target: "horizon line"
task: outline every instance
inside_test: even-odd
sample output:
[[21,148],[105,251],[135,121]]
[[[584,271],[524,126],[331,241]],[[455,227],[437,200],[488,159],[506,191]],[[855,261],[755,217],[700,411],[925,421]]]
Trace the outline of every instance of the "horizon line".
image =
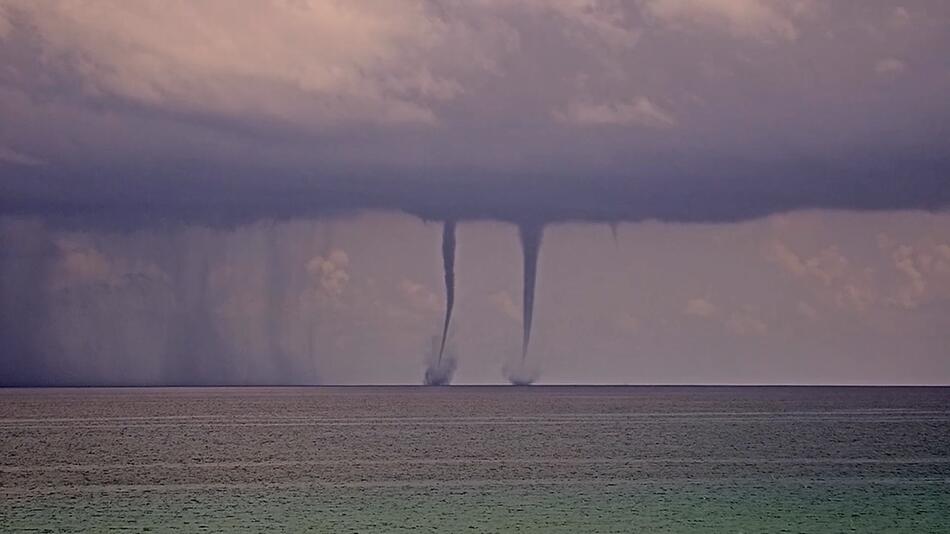
[[950,388],[950,384],[926,383],[917,384],[895,383],[869,383],[865,384],[841,383],[619,383],[557,383],[522,385],[515,386],[509,383],[484,383],[433,385],[402,383],[367,383],[363,384],[0,384],[0,389],[109,389],[132,388],[152,389],[167,388],[411,388],[434,389],[457,388],[544,388],[571,387],[632,388],[668,388],[685,387],[708,388],[734,388],[738,387],[759,388],[806,388],[810,387],[833,388]]

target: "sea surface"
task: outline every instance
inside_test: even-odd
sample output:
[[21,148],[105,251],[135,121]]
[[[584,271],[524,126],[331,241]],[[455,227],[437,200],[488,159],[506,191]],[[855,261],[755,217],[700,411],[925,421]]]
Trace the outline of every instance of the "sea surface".
[[399,387],[0,389],[0,532],[561,532],[950,532],[950,388],[774,387]]

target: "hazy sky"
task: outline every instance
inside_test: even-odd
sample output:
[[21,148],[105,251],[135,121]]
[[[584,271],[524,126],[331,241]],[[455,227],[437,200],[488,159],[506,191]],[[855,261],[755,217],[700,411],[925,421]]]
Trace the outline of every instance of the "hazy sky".
[[438,334],[444,306],[440,252],[441,224],[422,220],[459,219],[458,291],[452,341],[459,358],[456,382],[500,382],[505,364],[521,354],[521,255],[516,224],[545,224],[530,360],[545,382],[950,383],[950,73],[950,2],[722,0],[386,2],[276,1],[0,1],[0,383],[419,382],[431,336]]

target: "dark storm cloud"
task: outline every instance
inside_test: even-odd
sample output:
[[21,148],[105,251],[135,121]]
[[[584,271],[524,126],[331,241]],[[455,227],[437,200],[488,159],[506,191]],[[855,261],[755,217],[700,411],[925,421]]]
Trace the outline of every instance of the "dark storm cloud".
[[947,92],[950,88],[950,68],[943,53],[950,44],[950,8],[945,2],[810,2],[645,0],[641,2],[436,2],[250,5],[99,2],[85,5],[8,1],[0,3],[0,54],[6,67],[0,74],[0,211],[41,215],[76,223],[118,225],[164,221],[219,223],[375,209],[399,210],[434,219],[492,218],[515,221],[733,221],[802,208],[940,210],[950,202]]

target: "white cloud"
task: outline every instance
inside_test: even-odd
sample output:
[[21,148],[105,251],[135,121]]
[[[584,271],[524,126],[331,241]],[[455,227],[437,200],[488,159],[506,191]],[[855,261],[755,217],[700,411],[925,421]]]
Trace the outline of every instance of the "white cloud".
[[631,26],[625,17],[622,3],[607,0],[480,0],[477,4],[496,12],[513,9],[524,9],[537,13],[553,14],[569,24],[561,27],[570,35],[579,29],[594,36],[600,41],[613,46],[630,47],[636,44],[639,36],[639,31]]
[[899,281],[893,295],[888,298],[888,302],[909,309],[914,309],[926,302],[938,299],[950,299],[950,244],[924,240],[920,243],[899,245],[891,242],[881,241],[881,248],[890,254],[894,268],[898,274]]
[[535,0],[535,4],[554,11],[566,19],[572,21],[597,35],[607,43],[624,47],[629,47],[635,45],[639,34],[627,24],[619,4],[614,2],[593,0]]
[[638,317],[627,312],[622,312],[615,320],[615,325],[620,332],[631,333],[637,333],[641,331],[642,327],[642,322]]
[[521,323],[522,319],[521,312],[519,308],[514,302],[510,294],[506,291],[500,291],[489,295],[489,299],[498,311],[513,321]]
[[909,21],[911,16],[909,12],[904,6],[899,6],[894,8],[891,16],[891,20],[894,24],[899,25],[904,25]]
[[112,266],[108,259],[96,249],[67,242],[66,240],[59,240],[56,245],[61,255],[55,274],[51,278],[51,284],[54,289],[62,289],[78,284],[107,283],[112,275]]
[[674,117],[669,113],[646,98],[641,96],[627,102],[607,103],[573,102],[563,111],[557,111],[554,115],[559,121],[582,125],[637,125],[660,128],[670,127],[676,124]]
[[808,258],[801,257],[779,241],[773,241],[769,246],[766,252],[766,257],[778,264],[786,271],[797,276],[813,278],[820,281],[827,286],[847,275],[849,264],[847,258],[842,255],[836,246],[825,247],[818,255]]
[[0,4],[0,39],[4,38],[10,33],[12,29],[12,25],[8,18],[9,16],[4,5]]
[[700,317],[710,317],[716,314],[717,310],[716,306],[704,298],[695,298],[688,301],[685,308],[684,313],[688,315]]
[[23,153],[4,146],[0,145],[0,163],[6,162],[19,165],[30,166],[39,166],[44,165],[47,163],[40,159]]
[[[803,257],[776,240],[765,251],[767,258],[781,267],[783,271],[814,284],[816,293],[837,307],[863,312],[875,305],[889,305],[911,310],[931,301],[950,299],[950,244],[928,237],[909,243],[902,243],[885,234],[878,234],[877,239],[878,249],[887,254],[883,264],[863,264],[850,261],[834,246],[825,247],[815,256]],[[817,312],[809,305],[799,302],[798,313],[808,318],[816,318]]]
[[145,261],[130,261],[125,258],[109,256],[88,242],[82,235],[72,237],[59,237],[53,242],[57,253],[57,260],[50,274],[49,283],[50,289],[57,291],[82,286],[100,286],[112,289],[128,288],[134,281],[143,279],[164,283],[168,283],[168,277],[156,264]]
[[782,7],[790,8],[791,13],[807,12],[803,4],[781,4],[759,0],[647,0],[644,5],[646,12],[661,22],[676,25],[686,25],[722,29],[737,37],[754,38],[765,41],[794,40],[798,37],[798,31],[791,18],[782,12]]
[[894,75],[899,74],[905,70],[905,64],[900,60],[892,58],[884,58],[875,63],[874,68],[875,72],[880,75]]
[[802,316],[808,319],[813,320],[818,317],[818,313],[816,309],[811,305],[803,301],[798,301],[796,308],[797,312]]
[[783,270],[799,278],[819,283],[818,287],[823,288],[821,293],[836,306],[862,312],[868,309],[879,297],[870,269],[854,265],[834,246],[825,247],[817,255],[810,257],[802,257],[780,241],[772,241],[766,249],[765,254],[766,258],[780,266]]
[[112,95],[146,105],[170,107],[178,111],[261,117],[309,125],[354,120],[382,123],[433,123],[436,118],[427,103],[454,97],[461,91],[456,81],[436,76],[426,62],[427,52],[438,45],[448,28],[428,15],[420,4],[403,2],[257,2],[206,2],[182,4],[172,9],[165,1],[141,1],[57,2],[16,2],[15,9],[27,16],[49,58],[71,63],[82,77],[85,90],[90,95]]
[[347,269],[349,262],[348,256],[343,250],[335,249],[326,257],[316,256],[307,263],[307,271],[314,277],[323,293],[331,297],[339,297],[345,289],[350,279]]
[[[57,66],[78,75],[86,97],[114,96],[141,105],[178,112],[273,121],[322,130],[344,122],[429,125],[438,123],[437,106],[465,94],[463,79],[467,74],[489,72],[520,43],[519,21],[542,18],[553,19],[569,46],[603,48],[634,46],[639,33],[625,20],[625,10],[615,2],[576,0],[517,2],[486,0],[473,4],[435,6],[422,0],[364,1],[309,0],[304,2],[240,0],[172,4],[162,0],[75,2],[40,2],[13,0],[9,4],[35,34],[48,68]],[[9,18],[0,10],[0,37],[9,32]]]
[[439,297],[425,285],[417,283],[407,279],[403,279],[399,285],[399,289],[411,307],[417,310],[425,312],[437,312],[441,310],[441,302]]
[[735,334],[740,336],[755,335],[765,335],[768,330],[767,324],[760,318],[749,312],[740,312],[732,315],[726,322],[726,328]]

